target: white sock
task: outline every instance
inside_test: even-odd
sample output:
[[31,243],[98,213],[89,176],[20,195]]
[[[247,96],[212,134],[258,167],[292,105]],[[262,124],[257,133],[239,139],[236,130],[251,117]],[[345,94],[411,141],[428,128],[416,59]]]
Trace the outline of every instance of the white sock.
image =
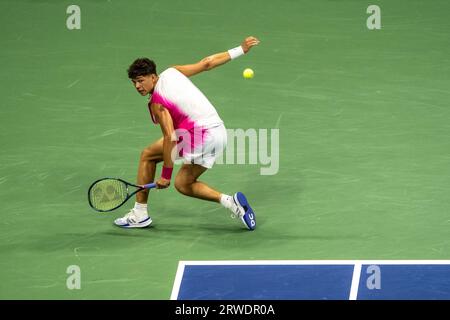
[[229,209],[233,206],[234,202],[231,196],[224,194],[222,194],[221,197],[220,202],[225,208]]
[[135,202],[135,204],[134,209],[140,212],[141,213],[147,213],[147,204],[146,204]]

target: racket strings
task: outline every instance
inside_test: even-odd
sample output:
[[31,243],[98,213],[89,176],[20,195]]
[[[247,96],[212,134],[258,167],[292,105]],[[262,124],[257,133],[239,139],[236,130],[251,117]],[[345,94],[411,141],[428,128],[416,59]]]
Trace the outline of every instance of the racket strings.
[[127,198],[128,194],[127,186],[122,182],[118,180],[111,179],[107,179],[97,182],[91,189],[89,195],[91,203],[96,209],[101,210],[110,210],[118,206],[124,202]]

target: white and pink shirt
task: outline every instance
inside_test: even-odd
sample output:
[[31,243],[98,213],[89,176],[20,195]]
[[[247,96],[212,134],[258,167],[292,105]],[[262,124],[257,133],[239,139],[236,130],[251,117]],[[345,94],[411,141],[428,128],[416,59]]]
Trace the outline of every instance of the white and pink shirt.
[[163,105],[168,111],[172,117],[173,123],[175,129],[185,129],[191,131],[195,127],[205,129],[217,126],[223,123],[216,110],[209,100],[205,96],[190,80],[190,79],[174,68],[169,68],[160,74],[158,81],[148,105],[153,122],[158,123],[151,112],[150,105],[153,103]]

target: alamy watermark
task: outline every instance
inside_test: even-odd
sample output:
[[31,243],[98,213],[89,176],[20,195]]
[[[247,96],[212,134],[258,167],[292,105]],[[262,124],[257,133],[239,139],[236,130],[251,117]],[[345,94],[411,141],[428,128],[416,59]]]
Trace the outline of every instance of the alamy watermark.
[[274,175],[278,173],[279,169],[280,134],[278,129],[226,129],[226,138],[224,132],[218,131],[219,134],[210,139],[208,130],[201,127],[195,127],[191,131],[184,129],[176,129],[173,134],[172,141],[178,141],[177,147],[172,150],[172,160],[178,164],[185,162],[186,158],[191,159],[191,164],[201,164],[209,157],[215,157],[215,164],[224,164],[228,165],[235,164],[239,164],[260,165],[260,175]]
[[371,265],[367,267],[366,273],[370,275],[367,279],[366,282],[366,287],[370,290],[377,289],[381,289],[381,270],[379,266],[377,265]]
[[372,14],[367,18],[366,24],[368,29],[371,30],[377,30],[381,29],[381,10],[379,6],[377,5],[369,5],[366,11],[368,14]]
[[79,6],[77,5],[71,5],[67,7],[66,12],[66,13],[71,15],[67,17],[66,24],[67,29],[72,30],[77,30],[81,29],[81,10]]
[[77,265],[71,265],[67,267],[66,272],[69,275],[66,280],[66,286],[69,290],[80,289],[81,289],[81,270],[79,266]]

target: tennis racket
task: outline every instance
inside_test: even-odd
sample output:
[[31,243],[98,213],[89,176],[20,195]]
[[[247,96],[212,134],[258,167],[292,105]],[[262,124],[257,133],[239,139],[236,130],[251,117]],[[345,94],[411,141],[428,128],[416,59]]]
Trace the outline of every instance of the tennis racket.
[[88,200],[91,207],[95,210],[101,212],[106,212],[114,210],[120,207],[135,194],[140,191],[147,189],[155,188],[157,183],[152,183],[140,186],[132,184],[121,179],[115,178],[103,178],[94,182],[90,187],[88,191]]

